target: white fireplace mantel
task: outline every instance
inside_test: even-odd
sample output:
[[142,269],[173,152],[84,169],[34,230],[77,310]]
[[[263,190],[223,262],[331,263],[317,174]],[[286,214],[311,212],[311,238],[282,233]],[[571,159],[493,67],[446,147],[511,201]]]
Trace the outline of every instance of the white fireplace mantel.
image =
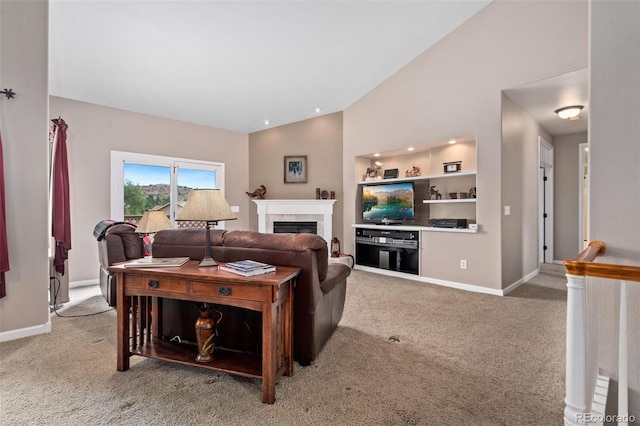
[[264,200],[251,200],[257,205],[258,221],[258,231],[262,233],[273,233],[273,221],[316,221],[318,228],[318,234],[326,240],[329,246],[332,238],[332,222],[333,206],[336,201],[335,199],[307,199],[285,200]]

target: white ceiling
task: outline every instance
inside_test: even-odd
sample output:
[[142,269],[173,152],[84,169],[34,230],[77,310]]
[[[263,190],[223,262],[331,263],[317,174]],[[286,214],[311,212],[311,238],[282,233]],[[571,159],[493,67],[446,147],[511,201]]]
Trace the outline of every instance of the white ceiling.
[[[534,82],[504,91],[508,96],[524,109],[544,128],[553,136],[568,134],[587,131],[588,115],[588,72],[586,68],[576,71]],[[584,107],[579,116],[579,120],[571,121],[564,119],[560,119],[554,111],[560,108],[579,104]]]
[[[260,1],[50,0],[50,35],[49,82],[51,95],[220,128],[249,133],[345,109],[487,5],[491,0],[395,1]],[[552,92],[559,87],[527,87],[508,92],[510,97],[527,109],[540,112],[553,108],[542,104],[560,99]],[[270,119],[269,127],[262,122]]]
[[272,127],[314,117],[314,107],[321,107],[321,114],[342,111],[484,7],[489,1],[139,1],[52,0],[50,4],[50,94],[57,96],[247,133],[265,129],[263,120],[270,119]]

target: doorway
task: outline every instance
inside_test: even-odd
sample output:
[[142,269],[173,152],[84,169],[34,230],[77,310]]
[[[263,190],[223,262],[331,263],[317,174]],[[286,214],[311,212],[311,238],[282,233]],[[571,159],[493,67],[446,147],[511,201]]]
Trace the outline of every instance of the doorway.
[[538,204],[539,220],[538,224],[539,234],[539,263],[553,263],[554,258],[553,237],[554,239],[553,200],[553,173],[554,153],[553,146],[543,138],[539,136],[539,165]]

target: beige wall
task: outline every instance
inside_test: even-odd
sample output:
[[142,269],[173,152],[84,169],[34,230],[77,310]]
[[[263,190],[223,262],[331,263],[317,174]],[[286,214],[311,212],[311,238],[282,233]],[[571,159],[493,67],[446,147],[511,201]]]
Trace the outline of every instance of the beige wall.
[[580,184],[579,163],[579,144],[588,142],[587,131],[573,134],[553,137],[554,151],[554,256],[556,260],[566,260],[574,257],[583,249],[579,239],[579,194],[582,189]]
[[[510,281],[502,279],[501,203],[500,182],[515,178],[501,173],[502,150],[501,137],[501,90],[586,67],[587,59],[587,2],[507,2],[497,1],[488,5],[453,32],[344,111],[344,200],[354,199],[357,181],[364,170],[353,170],[354,159],[359,155],[417,144],[438,142],[462,135],[477,135],[478,190],[477,219],[482,231],[477,234],[423,233],[423,255],[430,260],[422,275],[501,290]],[[355,221],[355,209],[347,204],[344,211],[345,242],[348,251],[353,252],[353,232],[350,227]],[[460,258],[468,259],[468,270],[459,270]]]
[[[338,112],[249,134],[249,186],[247,190],[251,192],[261,184],[267,188],[266,199],[316,199],[316,188],[336,192],[336,201],[334,205],[333,234],[343,242],[343,206],[347,205],[353,209],[354,199],[344,199],[342,189],[342,149],[343,113]],[[306,155],[308,170],[307,183],[284,183],[284,155]],[[252,229],[257,230],[257,216],[255,203],[250,203],[250,221]]]
[[0,123],[3,145],[10,271],[6,273],[6,283],[7,296],[0,300],[0,339],[10,339],[12,330],[22,330],[23,335],[42,333],[50,329],[48,306],[49,271],[48,266],[48,237],[50,230],[47,225],[48,163],[48,111],[47,107],[48,91],[47,71],[48,65],[48,3],[39,1],[15,2],[1,1],[0,6],[0,80],[3,88],[12,88],[17,94],[15,99],[0,99]]
[[[601,261],[609,263],[624,263],[640,265],[640,197],[637,192],[640,181],[640,100],[640,2],[616,1],[612,2],[590,1],[590,26],[591,30],[589,67],[590,95],[589,139],[590,157],[590,239],[605,241],[607,253]],[[617,340],[616,324],[618,320],[617,306],[619,284],[606,284],[599,296],[600,307],[601,331],[598,336],[601,347],[601,367],[605,374],[617,379]],[[640,283],[629,283],[628,322],[630,413],[640,417],[640,327]]]
[[552,141],[550,135],[524,110],[510,99],[507,95],[503,94],[502,111],[502,157],[501,168],[503,178],[501,188],[502,206],[510,206],[511,215],[502,215],[502,282],[506,287],[539,268],[539,208],[538,197],[539,175],[539,137],[543,137],[548,142]]
[[246,134],[172,120],[56,97],[50,97],[50,115],[54,117],[61,116],[68,125],[68,158],[70,173],[71,210],[72,228],[72,249],[69,256],[70,282],[97,279],[99,270],[97,243],[92,234],[93,228],[99,221],[110,217],[110,152],[113,150],[225,163],[225,196],[230,204],[239,207],[238,220],[225,222],[226,229],[248,229],[248,201],[244,192],[248,187],[248,138]]

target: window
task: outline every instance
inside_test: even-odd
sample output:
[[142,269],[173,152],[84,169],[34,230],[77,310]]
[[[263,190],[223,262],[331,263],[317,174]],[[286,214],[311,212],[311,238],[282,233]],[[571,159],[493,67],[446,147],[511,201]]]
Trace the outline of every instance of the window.
[[163,210],[174,224],[178,213],[183,206],[192,189],[220,189],[224,195],[224,163],[218,163],[115,151],[111,151],[111,219],[121,221],[128,221],[136,223],[146,210]]

